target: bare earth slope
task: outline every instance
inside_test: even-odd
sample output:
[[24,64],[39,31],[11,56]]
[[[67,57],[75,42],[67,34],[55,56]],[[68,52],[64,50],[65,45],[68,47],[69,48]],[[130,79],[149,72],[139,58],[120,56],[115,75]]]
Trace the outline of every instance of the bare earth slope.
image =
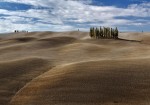
[[11,105],[67,105],[65,104],[72,105],[101,105],[99,104],[107,105],[111,105],[115,103],[122,105],[135,104],[144,105],[149,102],[150,94],[150,70],[149,72],[150,65],[146,62],[150,62],[150,59],[142,59],[145,61],[137,60],[123,60],[97,61],[87,62],[75,64],[70,65],[54,69],[42,75],[35,79],[31,82],[18,93],[11,101]]
[[77,32],[42,32],[22,33],[18,33],[6,36],[0,38],[0,105],[93,105],[112,105],[116,104],[123,105],[150,105],[150,54],[150,44],[149,46],[150,38],[150,33],[120,33],[119,37],[123,39],[118,40],[110,39],[102,39],[98,40],[89,38],[88,33],[84,32]]

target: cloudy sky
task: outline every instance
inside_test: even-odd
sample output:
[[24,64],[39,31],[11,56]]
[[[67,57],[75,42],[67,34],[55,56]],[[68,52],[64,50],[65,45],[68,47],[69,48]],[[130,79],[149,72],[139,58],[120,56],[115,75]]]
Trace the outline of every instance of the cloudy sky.
[[118,27],[120,31],[150,31],[150,0],[0,0],[0,33],[7,32],[11,32],[17,29],[18,30],[39,31],[66,31],[75,30],[79,29],[84,31],[88,31],[90,26],[91,27],[106,26],[114,27]]

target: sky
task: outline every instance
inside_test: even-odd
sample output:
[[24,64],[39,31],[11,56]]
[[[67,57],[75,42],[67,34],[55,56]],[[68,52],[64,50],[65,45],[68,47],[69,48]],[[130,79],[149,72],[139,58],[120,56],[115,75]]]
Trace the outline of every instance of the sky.
[[145,32],[149,32],[150,30],[150,0],[0,0],[0,33],[11,32],[15,30],[39,31],[72,31],[80,29],[82,31],[89,31],[90,26],[91,27],[97,27],[101,26],[110,27],[118,27],[119,30],[123,32],[126,31],[136,31],[141,32],[142,30]]

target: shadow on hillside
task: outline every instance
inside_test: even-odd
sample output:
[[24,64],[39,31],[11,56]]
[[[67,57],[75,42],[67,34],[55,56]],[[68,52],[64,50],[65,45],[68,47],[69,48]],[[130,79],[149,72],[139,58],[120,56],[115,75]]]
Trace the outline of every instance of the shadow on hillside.
[[37,39],[33,37],[20,37],[18,38],[14,38],[9,40],[14,40],[18,42],[29,42]]
[[138,40],[131,40],[118,38],[118,39],[115,40],[119,40],[126,41],[135,42],[142,42]]

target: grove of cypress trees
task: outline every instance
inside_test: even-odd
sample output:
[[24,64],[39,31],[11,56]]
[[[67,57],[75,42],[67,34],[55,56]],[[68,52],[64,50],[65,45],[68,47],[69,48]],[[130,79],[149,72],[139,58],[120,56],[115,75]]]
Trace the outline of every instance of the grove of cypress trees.
[[102,38],[110,38],[117,39],[118,38],[118,34],[119,32],[117,28],[117,27],[114,29],[109,27],[105,27],[101,28],[103,27],[97,28],[98,27],[94,28],[95,27],[91,28],[90,29],[90,37],[93,38],[97,39]]

